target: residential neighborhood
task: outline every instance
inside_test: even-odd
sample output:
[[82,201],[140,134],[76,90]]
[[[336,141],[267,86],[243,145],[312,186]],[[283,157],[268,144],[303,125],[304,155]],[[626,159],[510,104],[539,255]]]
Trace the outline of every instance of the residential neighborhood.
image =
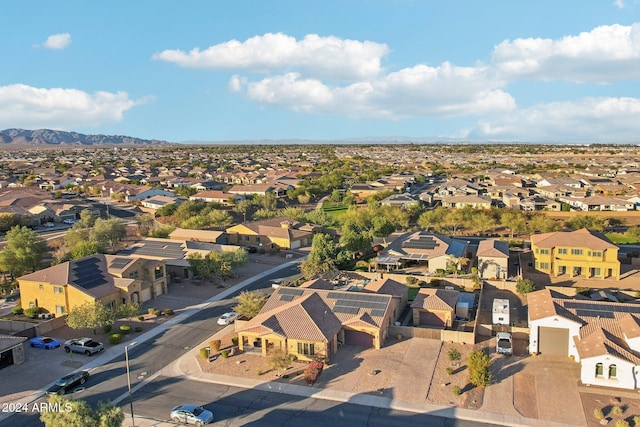
[[[189,344],[170,361],[216,383],[310,385],[320,390],[386,398],[417,408],[456,408],[512,424],[593,425],[598,401],[615,399],[626,418],[633,418],[640,386],[640,260],[640,156],[629,146],[598,147],[518,146],[519,155],[509,155],[513,147],[385,145],[258,147],[136,147],[3,150],[0,162],[0,213],[3,238],[0,254],[2,317],[0,321],[0,376],[35,363],[31,339],[43,336],[78,338],[98,334],[107,354],[114,354],[152,331],[170,330],[195,313],[224,299],[225,320],[200,332],[204,338]],[[555,388],[580,400],[562,415],[554,411]],[[405,379],[410,365],[424,384],[412,391]],[[487,357],[483,373],[472,372],[471,359]],[[540,365],[563,374],[552,378],[543,375]],[[310,380],[307,367],[320,366]],[[64,346],[50,351],[64,357]],[[409,362],[412,351],[424,355]],[[609,408],[609,420],[621,418]],[[514,402],[500,408],[500,398]]]

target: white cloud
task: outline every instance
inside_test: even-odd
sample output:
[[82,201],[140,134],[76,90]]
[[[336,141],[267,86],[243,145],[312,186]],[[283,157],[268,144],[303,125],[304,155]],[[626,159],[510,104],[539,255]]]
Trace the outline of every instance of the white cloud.
[[0,128],[12,127],[37,128],[72,129],[83,126],[95,126],[111,122],[118,122],[122,120],[124,112],[135,106],[148,100],[132,101],[126,92],[111,93],[99,91],[92,94],[76,89],[52,88],[37,88],[21,84],[14,84],[6,86],[0,86]]
[[431,116],[452,117],[466,115],[480,115],[497,112],[509,111],[515,108],[515,102],[511,96],[500,89],[502,83],[491,78],[485,68],[458,67],[445,63],[438,67],[420,65],[404,69],[370,81],[359,82],[344,86],[330,86],[317,79],[306,79],[297,73],[288,73],[284,75],[266,78],[258,82],[248,82],[246,92],[249,99],[265,104],[276,105],[296,111],[315,113],[340,113],[353,117],[397,120],[410,117]]
[[343,80],[356,80],[375,76],[381,72],[381,59],[389,53],[386,45],[373,42],[342,39],[332,36],[324,37],[314,34],[306,35],[302,40],[280,33],[269,33],[250,38],[242,42],[234,40],[211,46],[203,51],[196,47],[188,52],[180,50],[166,50],[153,55],[153,59],[173,62],[183,67],[221,69],[243,69],[264,73],[290,71],[297,71],[308,77],[327,78]]
[[625,26],[617,24],[597,27],[590,31],[574,36],[567,36],[558,40],[535,38],[520,39],[504,41],[494,48],[492,63],[508,79],[525,78],[546,80],[563,79],[579,82],[590,82],[606,83],[621,80],[636,80],[640,78],[640,24]]
[[614,5],[620,9],[623,9],[625,6],[624,0],[614,0]]
[[44,43],[43,43],[42,47],[49,49],[63,49],[68,46],[71,42],[71,37],[69,33],[63,33],[59,34],[50,35]]
[[235,76],[232,76],[228,84],[228,89],[233,92],[238,92],[242,91],[247,82],[246,83],[246,78],[237,75],[233,75]]
[[510,113],[499,118],[481,121],[469,132],[468,137],[476,139],[489,139],[507,141],[556,141],[579,142],[640,142],[640,99],[632,98],[617,98],[601,97],[599,98],[585,98],[575,102],[558,102],[543,104]]

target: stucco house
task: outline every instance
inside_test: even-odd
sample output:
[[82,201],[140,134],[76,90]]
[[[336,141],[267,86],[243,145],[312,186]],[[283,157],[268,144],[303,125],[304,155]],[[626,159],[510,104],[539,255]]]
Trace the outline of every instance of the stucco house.
[[448,290],[428,288],[421,288],[415,298],[411,306],[413,313],[413,324],[416,326],[421,326],[443,328],[452,327],[455,316],[456,306],[459,292],[455,290]]
[[250,246],[267,249],[274,247],[293,249],[310,246],[314,235],[322,230],[322,226],[306,223],[302,223],[288,217],[278,217],[259,221],[247,222],[236,225],[226,229],[229,243],[242,246]]
[[549,289],[545,289],[528,294],[530,338],[529,336],[529,352],[570,357],[581,364],[581,380],[583,384],[629,389],[638,389],[640,385],[640,308],[637,304],[596,301],[588,299],[571,298]]
[[159,260],[151,260],[142,258],[96,254],[81,259],[63,263],[19,277],[18,281],[23,308],[38,307],[56,315],[64,315],[76,306],[89,302],[99,301],[111,307],[127,303],[141,303],[167,292],[167,281],[164,263]]
[[238,322],[237,329],[240,350],[247,352],[258,352],[265,356],[275,349],[280,349],[303,360],[328,359],[337,352],[340,345],[354,345],[379,349],[383,344],[388,333],[388,326],[392,322],[390,309],[392,296],[306,288],[278,287],[273,293],[258,315],[245,323]]
[[507,277],[508,273],[509,251],[509,247],[507,242],[494,239],[486,239],[479,242],[476,255],[478,260],[478,273],[482,279],[503,279]]
[[531,235],[531,248],[537,270],[550,274],[556,277],[566,275],[570,277],[597,278],[603,279],[610,278],[620,279],[620,262],[618,258],[618,247],[610,242],[603,234],[585,229],[570,232],[556,232]]

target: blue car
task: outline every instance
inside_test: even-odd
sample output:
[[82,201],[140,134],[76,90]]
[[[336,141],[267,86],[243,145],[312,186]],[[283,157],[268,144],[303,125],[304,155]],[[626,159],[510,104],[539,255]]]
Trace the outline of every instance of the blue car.
[[30,339],[30,347],[49,349],[53,349],[62,346],[59,340],[49,337],[43,336],[39,336],[34,338]]

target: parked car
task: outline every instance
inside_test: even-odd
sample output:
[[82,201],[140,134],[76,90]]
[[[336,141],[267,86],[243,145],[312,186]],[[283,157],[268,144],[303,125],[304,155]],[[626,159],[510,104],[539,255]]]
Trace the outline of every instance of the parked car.
[[69,391],[73,391],[78,385],[84,384],[90,375],[88,371],[79,371],[74,373],[67,375],[61,378],[54,383],[54,385],[47,389],[47,394],[57,394],[62,395]]
[[75,223],[75,220],[73,219],[64,219],[63,222],[65,224],[71,225]]
[[170,415],[171,420],[176,423],[188,424],[192,424],[199,426],[213,422],[213,413],[210,411],[203,408],[204,407],[189,404],[177,405],[171,410]]
[[37,348],[52,349],[57,348],[61,346],[61,342],[58,340],[50,337],[44,336],[38,336],[30,339],[29,342],[31,347]]
[[88,356],[100,352],[104,350],[103,344],[95,341],[89,338],[80,338],[78,339],[72,339],[65,342],[64,347],[65,351],[68,352],[84,353]]
[[55,227],[55,224],[52,222],[47,222],[42,225],[45,227],[49,227],[47,228],[54,227]]
[[499,332],[496,336],[497,343],[496,350],[498,354],[511,355],[513,351],[512,346],[512,337],[510,333],[504,332]]
[[239,317],[238,313],[234,312],[227,312],[222,315],[217,321],[218,325],[227,325],[233,323]]

